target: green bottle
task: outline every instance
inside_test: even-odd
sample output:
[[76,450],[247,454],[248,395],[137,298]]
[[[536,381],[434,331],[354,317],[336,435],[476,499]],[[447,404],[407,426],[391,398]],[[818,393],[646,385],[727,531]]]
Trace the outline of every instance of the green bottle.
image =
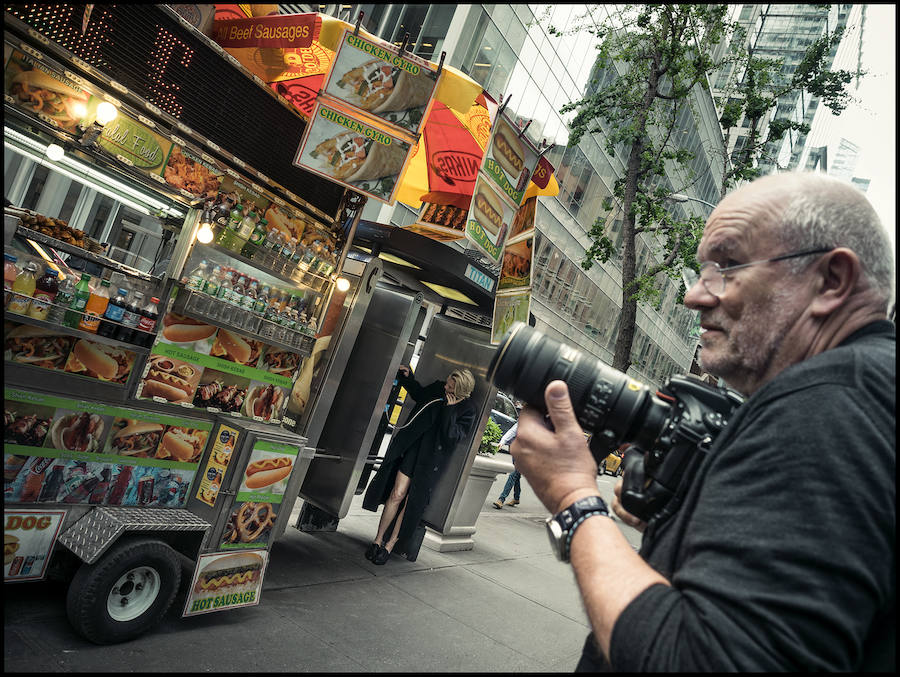
[[71,310],[66,312],[64,319],[65,326],[72,328],[77,328],[83,313],[91,294],[89,283],[91,276],[86,273],[82,273],[80,280],[75,287],[73,299],[69,306]]

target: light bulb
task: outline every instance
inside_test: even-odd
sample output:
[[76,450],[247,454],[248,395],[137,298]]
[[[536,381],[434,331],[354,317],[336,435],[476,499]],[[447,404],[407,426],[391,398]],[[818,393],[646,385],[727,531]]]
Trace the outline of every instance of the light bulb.
[[72,110],[74,114],[78,120],[82,120],[86,116],[87,112],[87,109],[84,103],[78,102],[72,106]]
[[64,156],[64,149],[60,145],[56,144],[50,144],[46,149],[45,153],[48,158],[53,161],[57,162],[61,160]]
[[209,223],[201,223],[201,224],[196,234],[197,241],[203,244],[207,244],[212,241],[214,233]]
[[339,277],[336,281],[336,289],[340,292],[346,292],[350,288],[350,284],[349,280],[343,277]]
[[108,102],[104,101],[97,106],[96,120],[98,124],[105,125],[117,117],[118,111],[114,105]]

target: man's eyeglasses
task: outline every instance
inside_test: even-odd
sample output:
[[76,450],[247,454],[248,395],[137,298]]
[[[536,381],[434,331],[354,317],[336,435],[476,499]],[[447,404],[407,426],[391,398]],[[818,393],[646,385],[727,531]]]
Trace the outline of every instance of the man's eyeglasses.
[[698,281],[702,282],[707,292],[718,298],[725,292],[726,284],[726,273],[751,266],[805,256],[830,252],[834,248],[821,248],[786,254],[771,258],[722,268],[717,262],[707,261],[701,265],[699,274],[692,269],[686,268],[682,269],[682,277],[687,289],[690,290]]

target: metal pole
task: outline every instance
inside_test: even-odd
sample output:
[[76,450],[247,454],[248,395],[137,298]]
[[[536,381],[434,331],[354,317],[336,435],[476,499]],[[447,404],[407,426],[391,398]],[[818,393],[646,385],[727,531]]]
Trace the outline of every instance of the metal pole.
[[341,275],[345,260],[350,248],[361,217],[362,212],[368,199],[362,196],[362,200],[357,209],[349,232],[347,236],[347,239],[336,269],[335,274],[336,278]]

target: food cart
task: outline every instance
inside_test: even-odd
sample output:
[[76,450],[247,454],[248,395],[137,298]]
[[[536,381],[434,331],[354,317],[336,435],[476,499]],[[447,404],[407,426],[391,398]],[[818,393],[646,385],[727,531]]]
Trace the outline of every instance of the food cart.
[[[105,279],[158,302],[158,311],[137,308],[138,325],[103,317],[106,332],[93,333],[87,310],[56,309],[61,323],[5,311],[5,436],[4,440],[5,582],[40,580],[52,574],[70,582],[66,606],[71,623],[82,635],[99,644],[123,641],[143,633],[165,615],[180,585],[179,552],[196,562],[183,616],[258,605],[271,545],[284,531],[297,496],[342,518],[360,478],[397,365],[408,356],[410,335],[422,324],[421,296],[378,287],[383,268],[380,258],[349,251],[366,196],[389,202],[397,186],[362,176],[351,189],[310,165],[299,139],[308,120],[288,101],[166,5],[7,5],[4,39],[6,144],[41,160],[51,142],[62,143],[67,157],[57,170],[98,175],[124,195],[134,189],[159,200],[158,218],[173,235],[167,264],[150,268],[127,256],[114,257],[64,222],[26,210],[5,210],[5,239],[25,259],[44,260],[62,275],[76,275],[59,257],[78,257],[102,271],[89,279],[94,292]],[[457,463],[451,494],[471,466],[471,457]],[[489,351],[488,332],[481,327],[470,340]],[[100,119],[103,102],[119,111],[114,123]],[[485,272],[466,264],[484,288]],[[345,113],[332,109],[330,122]]]
[[[4,432],[5,582],[41,580],[52,574],[71,580],[67,600],[68,617],[81,634],[98,643],[120,642],[143,633],[166,613],[181,582],[180,553],[198,562],[184,616],[258,604],[270,546],[283,531],[314,452],[288,408],[294,384],[312,355],[318,332],[332,332],[351,306],[364,304],[380,269],[377,261],[344,260],[354,208],[348,191],[289,166],[275,180],[269,149],[256,148],[259,167],[239,158],[248,145],[222,143],[216,120],[176,115],[179,104],[151,104],[146,87],[178,87],[159,75],[130,90],[101,65],[108,56],[85,38],[100,30],[121,49],[136,49],[135,37],[144,26],[126,26],[128,9],[95,6],[93,17],[72,14],[85,6],[10,5],[4,17],[5,144],[24,156],[42,158],[50,142],[62,143],[68,159],[96,178],[159,199],[159,219],[176,233],[168,265],[157,272],[124,255],[114,257],[66,222],[24,209],[5,209],[5,250],[57,272],[58,279],[82,276],[66,264],[80,259],[101,272],[88,276],[91,293],[110,280],[131,296],[159,299],[157,313],[135,306],[136,325],[50,303],[49,315],[4,312]],[[222,62],[221,52],[166,7],[135,7],[145,20],[148,9],[162,22],[150,42],[181,36],[199,75],[215,72],[242,107],[302,129],[302,118],[236,67]],[[275,242],[248,248],[238,229],[216,223],[217,207],[238,205],[277,226]],[[98,108],[110,101],[119,112],[115,122],[100,123]],[[227,269],[230,295],[223,297],[204,283],[223,281]],[[252,280],[256,295],[234,295],[237,280]],[[83,25],[86,29],[75,39],[56,29],[61,24]],[[197,235],[206,226],[216,237],[204,244]],[[349,289],[335,290],[338,272],[349,282]],[[33,303],[24,293],[9,291],[6,297]]]

